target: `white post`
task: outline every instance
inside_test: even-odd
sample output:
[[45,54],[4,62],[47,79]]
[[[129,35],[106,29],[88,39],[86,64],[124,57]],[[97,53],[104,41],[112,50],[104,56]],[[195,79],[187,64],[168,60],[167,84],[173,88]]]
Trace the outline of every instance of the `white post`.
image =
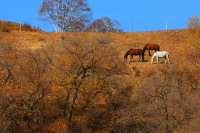
[[20,27],[19,31],[21,32],[22,28],[22,26],[21,21],[19,25]]
[[129,29],[130,27],[129,32],[132,32],[132,27],[131,20],[128,22],[130,23],[129,27],[130,25]]
[[165,25],[165,29],[167,32],[168,28],[168,22],[166,22]]
[[134,30],[134,24],[133,23],[135,22],[131,21],[131,32],[135,31]]

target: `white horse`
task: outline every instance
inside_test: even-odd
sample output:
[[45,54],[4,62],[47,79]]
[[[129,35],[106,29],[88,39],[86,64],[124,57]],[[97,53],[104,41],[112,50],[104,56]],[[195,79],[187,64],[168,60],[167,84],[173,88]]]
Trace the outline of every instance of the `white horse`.
[[157,65],[159,61],[159,58],[165,58],[165,65],[166,63],[170,64],[169,58],[169,54],[170,55],[168,51],[158,51],[154,53],[151,59],[151,64],[153,64],[155,56],[156,57]]

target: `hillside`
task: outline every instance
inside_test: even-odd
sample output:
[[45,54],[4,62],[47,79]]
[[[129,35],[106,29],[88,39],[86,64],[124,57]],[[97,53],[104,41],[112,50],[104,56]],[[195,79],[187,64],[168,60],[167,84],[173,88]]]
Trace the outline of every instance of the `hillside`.
[[6,32],[17,31],[24,31],[28,32],[26,31],[33,32],[40,32],[43,31],[39,28],[33,27],[31,25],[27,24],[20,24],[15,22],[0,20],[0,31]]
[[[189,50],[187,50],[192,48],[192,44],[190,44],[190,40],[191,34],[189,31],[185,30],[172,30],[170,31],[147,32],[135,33],[86,33],[42,33],[26,32],[18,33],[20,32],[6,33],[0,33],[0,43],[9,43],[19,48],[20,49],[35,49],[44,48],[47,46],[55,46],[59,44],[64,40],[65,40],[66,45],[72,40],[80,40],[85,43],[101,43],[101,41],[109,44],[109,43],[120,52],[120,56],[123,57],[123,55],[128,49],[133,48],[143,48],[146,43],[156,43],[160,45],[161,46],[161,50],[165,50],[170,52],[172,57],[171,57],[173,62],[175,63],[184,60],[186,55],[189,54]],[[137,61],[137,57],[133,57],[136,58]]]
[[[190,31],[186,30],[170,30],[168,31],[145,32],[133,33],[94,33],[90,32],[80,33],[55,33],[33,32],[16,32],[6,33],[4,32],[0,33],[0,44],[10,44],[17,48],[21,50],[34,50],[36,51],[42,49],[47,49],[51,46],[55,50],[62,45],[68,46],[74,43],[85,44],[95,44],[106,45],[110,44],[119,54],[119,58],[121,62],[125,59],[123,59],[125,52],[131,48],[143,48],[146,43],[154,43],[159,44],[162,50],[169,51],[170,53],[171,66],[181,65],[183,66],[187,66],[192,69],[193,67],[191,63],[190,57],[192,53],[191,53],[195,48],[195,44],[197,40],[194,40],[192,35]],[[134,55],[134,60],[135,62],[131,64],[127,64],[128,68],[137,67],[143,73],[141,78],[146,76],[160,65],[150,65],[150,56],[148,56],[148,52],[146,50],[145,62],[138,62],[139,57]]]
[[[73,133],[81,132],[86,133],[123,133],[146,132],[153,133],[157,132],[164,133],[178,132],[183,133],[194,133],[200,131],[199,122],[200,114],[199,110],[200,106],[200,85],[199,74],[200,76],[199,32],[194,32],[187,30],[170,30],[168,31],[142,32],[134,33],[94,33],[90,32],[78,33],[57,33],[35,32],[0,32],[0,101],[0,106],[2,111],[0,119],[0,129],[5,132],[12,131],[19,132],[64,133],[68,132]],[[138,57],[134,57],[134,62],[130,64],[124,62],[124,53],[131,48],[143,48],[146,43],[154,43],[159,44],[162,50],[169,51],[171,64],[164,64],[162,59],[160,64],[150,64],[150,58],[146,51],[145,62],[139,62]]]

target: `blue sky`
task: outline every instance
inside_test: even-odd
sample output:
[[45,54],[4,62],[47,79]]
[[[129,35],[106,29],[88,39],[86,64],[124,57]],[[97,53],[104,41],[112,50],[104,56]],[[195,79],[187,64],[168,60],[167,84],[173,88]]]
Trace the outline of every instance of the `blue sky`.
[[[168,24],[168,28],[173,29],[178,28],[182,28],[186,27],[188,17],[193,16],[200,16],[200,0],[87,0],[93,12],[93,19],[94,19],[106,16],[118,20],[120,23],[122,28],[126,31],[137,31],[156,30],[165,29],[167,22]],[[53,29],[51,25],[47,22],[42,21],[38,15],[38,11],[42,0],[2,0],[0,6],[0,19],[3,19],[12,21],[23,22],[42,27],[42,29],[49,31]]]

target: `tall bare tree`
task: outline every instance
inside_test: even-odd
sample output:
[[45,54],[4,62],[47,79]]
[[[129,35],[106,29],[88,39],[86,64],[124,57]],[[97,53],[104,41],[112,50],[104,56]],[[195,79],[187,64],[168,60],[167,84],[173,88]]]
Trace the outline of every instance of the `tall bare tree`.
[[89,20],[91,10],[89,6],[88,5],[86,0],[43,0],[43,2],[40,9],[40,15],[42,16],[53,23],[56,28],[57,31],[82,31]]

